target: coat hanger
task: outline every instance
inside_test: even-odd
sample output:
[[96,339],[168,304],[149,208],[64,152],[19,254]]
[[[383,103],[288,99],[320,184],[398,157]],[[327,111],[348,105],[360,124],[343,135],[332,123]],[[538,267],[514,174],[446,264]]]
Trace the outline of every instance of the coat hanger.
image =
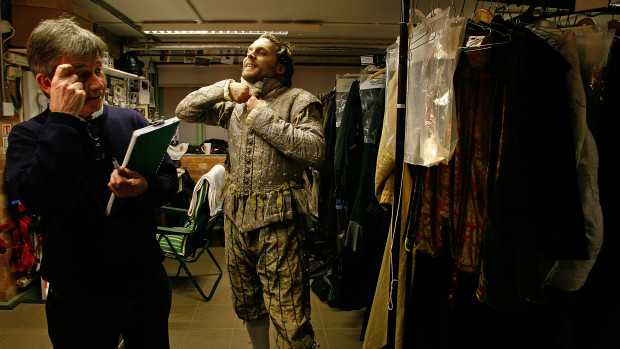
[[513,19],[517,20],[516,24],[532,24],[539,20],[544,18],[544,17],[537,15],[534,14],[535,10],[541,6],[538,6],[534,0],[524,12],[521,12],[518,16]]
[[373,73],[382,70],[373,64],[370,64],[363,68],[360,72],[360,74],[364,75],[369,75]]
[[[497,15],[498,16],[502,18],[502,19],[505,18],[505,15],[508,14],[509,18],[507,21],[512,22],[512,16],[510,12],[505,12],[508,10],[508,6],[509,5],[505,4],[495,9],[494,13],[498,14]],[[499,14],[496,13],[500,12]]]
[[[422,24],[426,26],[427,30],[417,38],[415,40],[411,41],[409,45],[411,46],[411,45],[416,43],[420,40],[428,36],[431,37],[433,32],[433,28],[428,24],[428,20],[427,18],[423,13],[423,12],[416,8],[414,12],[415,16],[416,14],[422,22]],[[410,51],[423,45],[430,41],[430,39],[414,47],[409,49],[409,51]],[[409,38],[413,40],[413,37]]]
[[455,0],[451,0],[451,5],[453,6],[451,6],[453,10],[454,17],[457,18],[458,16],[456,12],[456,7],[454,1]]
[[368,78],[371,79],[385,79],[385,76],[379,76],[386,72],[386,68],[382,68],[374,73]]
[[525,0],[522,0],[519,9],[519,14],[515,17],[513,19],[512,15],[510,21],[516,24],[517,24],[520,22],[520,18],[523,13],[523,9]]
[[[413,37],[413,33],[414,29],[420,24],[414,24],[413,21],[416,16],[421,19],[422,19],[422,24],[423,24],[427,25],[429,30],[433,30],[427,24],[424,20],[425,19],[425,15],[424,14],[418,7],[420,0],[418,0],[415,6],[410,8],[410,13],[408,25],[409,29],[409,39],[410,41]],[[419,37],[416,41],[411,42],[409,44],[415,43],[415,42],[420,39]],[[427,32],[422,35],[422,37],[426,35],[428,33],[428,29]],[[413,3],[413,0],[411,0],[411,3]]]
[[592,18],[586,17],[584,18],[583,18],[577,22],[576,22],[575,26],[583,26],[594,25],[596,24]]
[[434,0],[431,0],[431,10],[430,14],[431,18],[435,16],[435,9],[440,8],[439,4],[439,0],[437,2],[437,6],[434,5]]
[[[563,13],[559,9],[555,8],[557,9],[552,13],[548,11],[549,7],[550,0],[545,0],[545,3],[540,5],[541,10],[539,11],[537,15],[532,14],[531,18],[526,18],[526,20],[534,20],[526,24],[532,25],[538,28],[557,28],[556,20],[550,20],[550,18],[556,18]],[[533,12],[535,12],[538,10],[534,7]]]
[[476,42],[472,42],[468,41],[468,45],[460,47],[463,52],[467,52],[478,51],[488,49],[495,46],[506,44],[511,42],[512,38],[510,34],[501,32],[491,27],[486,25],[486,22],[481,21],[477,22],[469,19],[467,23],[468,26],[484,31],[488,34],[497,34],[492,38],[499,38],[500,40],[493,42],[489,44],[481,44],[482,40]]
[[551,46],[555,48],[562,34],[563,30],[558,28],[547,26],[541,25],[540,26],[538,22],[533,28],[530,28],[533,33],[541,38],[547,42]]
[[460,12],[459,17],[462,17],[464,13],[464,9],[466,0],[463,0],[461,7],[461,8]]
[[479,1],[477,1],[473,12],[472,15],[472,19],[473,19],[477,21],[483,21],[489,23],[492,21],[493,17],[492,13],[488,10],[483,8],[477,9]]
[[498,6],[500,1],[498,0],[496,1],[495,2],[495,6],[492,12],[491,9],[492,5],[493,7],[493,2],[491,2],[491,4],[489,6],[488,10],[491,14],[495,15],[496,10],[497,12]]
[[473,15],[473,19],[477,21],[484,21],[482,22],[490,23],[493,19],[493,15],[489,10],[485,9],[478,9]]
[[[478,21],[482,21],[488,23],[492,22],[493,19],[496,11],[497,11],[499,3],[499,0],[494,2],[490,1],[488,9],[486,9],[482,8],[475,11],[473,15],[473,19]],[[491,10],[494,4],[495,8]]]

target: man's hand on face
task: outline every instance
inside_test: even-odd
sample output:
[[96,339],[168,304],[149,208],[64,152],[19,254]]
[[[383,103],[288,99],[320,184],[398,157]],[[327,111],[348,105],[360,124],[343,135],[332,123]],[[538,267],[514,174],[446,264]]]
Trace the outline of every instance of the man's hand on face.
[[242,83],[231,82],[229,86],[229,93],[230,97],[234,102],[239,103],[243,103],[247,102],[250,98],[250,90],[248,86]]
[[84,105],[86,94],[83,85],[79,80],[79,76],[75,74],[75,70],[73,66],[69,64],[62,64],[57,67],[51,84],[50,95],[50,110],[53,112],[58,112],[78,116]]

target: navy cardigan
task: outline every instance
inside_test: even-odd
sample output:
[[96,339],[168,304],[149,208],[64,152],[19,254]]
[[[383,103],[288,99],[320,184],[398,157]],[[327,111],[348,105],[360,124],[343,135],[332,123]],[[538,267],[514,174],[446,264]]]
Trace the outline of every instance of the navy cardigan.
[[89,135],[85,123],[72,116],[47,110],[31,119],[16,125],[10,134],[6,169],[8,185],[28,211],[41,217],[40,231],[43,237],[42,278],[50,282],[66,283],[85,282],[91,284],[132,277],[136,272],[142,272],[161,263],[163,255],[155,238],[156,228],[153,209],[171,201],[178,188],[178,181],[174,164],[167,153],[155,177],[147,178],[149,188],[141,197],[133,199],[128,209],[113,216],[106,216],[105,209],[111,193],[107,186],[113,168],[112,157],[122,161],[133,130],[146,126],[148,122],[141,114],[133,110],[104,106],[104,113],[93,121],[100,131],[100,143],[104,147],[105,157],[98,161],[94,149],[96,144]]

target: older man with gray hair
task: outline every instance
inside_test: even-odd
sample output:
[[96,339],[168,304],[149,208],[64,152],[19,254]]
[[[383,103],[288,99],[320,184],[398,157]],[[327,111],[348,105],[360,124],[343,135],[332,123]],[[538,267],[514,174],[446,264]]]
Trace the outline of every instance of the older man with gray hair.
[[[45,111],[29,120],[16,125],[9,136],[6,171],[9,185],[26,209],[41,217],[42,253],[41,275],[50,285],[46,306],[49,336],[55,348],[117,348],[121,334],[127,348],[169,348],[168,323],[171,301],[171,289],[162,263],[163,254],[155,238],[156,230],[153,209],[171,201],[178,187],[176,168],[167,154],[155,176],[146,178],[136,171],[122,167],[115,169],[112,159],[123,159],[133,131],[149,124],[138,111],[102,105],[107,83],[101,57],[107,49],[105,43],[91,32],[80,27],[69,18],[42,21],[30,35],[27,50],[30,67],[38,84],[50,101]],[[131,201],[128,209],[107,217],[106,206],[111,193]]]

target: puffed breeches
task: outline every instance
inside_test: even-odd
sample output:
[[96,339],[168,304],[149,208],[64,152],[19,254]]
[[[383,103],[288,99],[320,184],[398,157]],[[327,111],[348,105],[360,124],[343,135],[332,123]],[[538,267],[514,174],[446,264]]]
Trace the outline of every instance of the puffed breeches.
[[306,227],[305,216],[298,215],[292,220],[271,224],[265,227],[241,234],[229,218],[225,217],[224,228],[227,262],[233,297],[234,309],[239,318],[246,321],[255,321],[269,314],[276,331],[276,342],[279,348],[311,348],[314,341],[314,333],[310,320],[310,288],[308,276],[308,259],[304,247],[304,238]]

